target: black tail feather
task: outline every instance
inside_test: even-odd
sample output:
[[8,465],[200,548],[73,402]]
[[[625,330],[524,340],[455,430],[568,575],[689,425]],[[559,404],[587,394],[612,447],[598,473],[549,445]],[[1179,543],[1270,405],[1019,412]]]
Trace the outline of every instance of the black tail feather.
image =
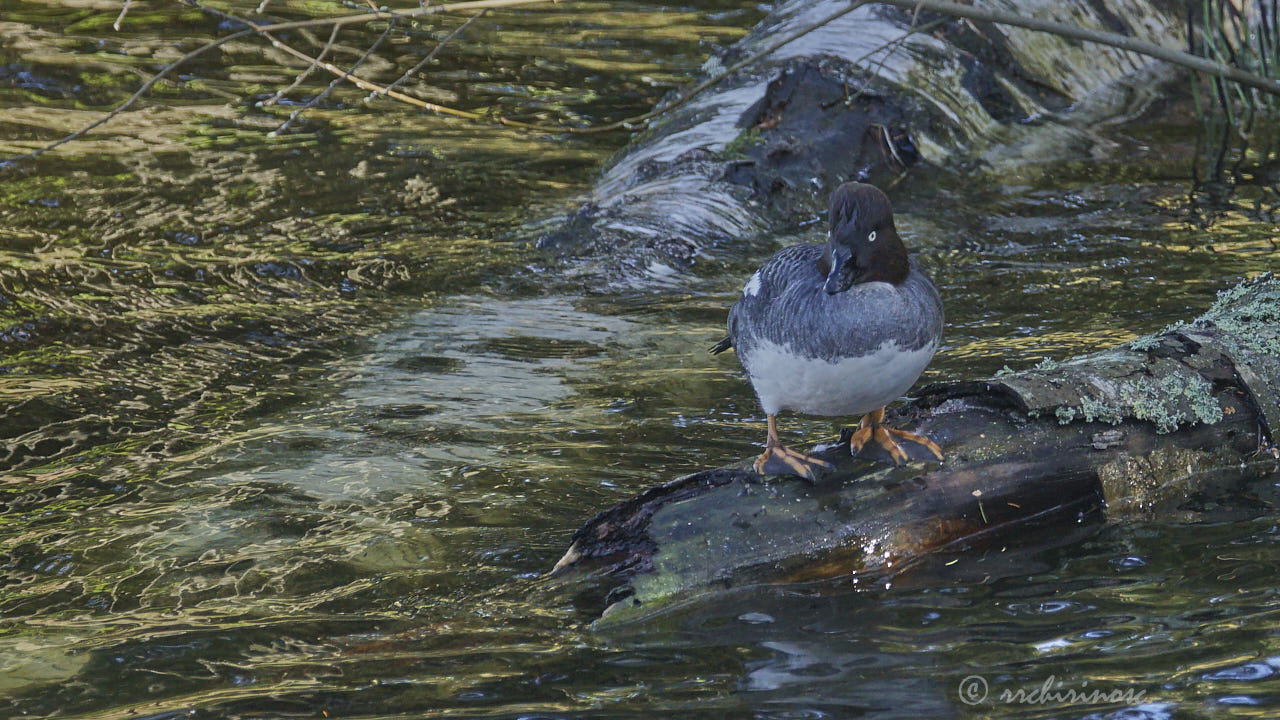
[[733,346],[731,337],[727,336],[708,349],[711,354],[719,354],[732,348]]

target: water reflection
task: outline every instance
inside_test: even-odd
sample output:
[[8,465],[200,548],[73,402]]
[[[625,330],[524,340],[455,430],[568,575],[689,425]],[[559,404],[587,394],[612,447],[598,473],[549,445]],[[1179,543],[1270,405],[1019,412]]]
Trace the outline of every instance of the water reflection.
[[[525,223],[566,207],[620,140],[549,139],[404,113],[317,107],[299,133],[268,140],[278,119],[184,95],[131,124],[73,146],[0,187],[0,299],[4,452],[0,482],[0,715],[116,717],[656,717],[911,717],[1006,712],[992,705],[969,711],[954,691],[961,678],[980,671],[997,687],[1059,679],[1149,690],[1149,702],[1132,707],[1016,707],[1024,717],[1153,717],[1264,712],[1276,702],[1275,488],[1256,482],[1244,496],[1207,497],[1181,524],[1140,521],[940,558],[876,584],[846,580],[744,589],[631,627],[597,633],[577,595],[539,580],[584,517],[657,481],[754,454],[764,421],[732,358],[706,356],[746,275],[781,238],[752,238],[622,291],[604,290],[582,266],[561,266],[520,243],[539,234]],[[1002,187],[960,187],[946,176],[912,175],[895,190],[903,234],[944,289],[950,321],[947,343],[927,379],[975,376],[1108,345],[1199,311],[1225,281],[1277,264],[1275,232],[1232,209],[1207,231],[1182,222],[1183,170],[1176,131],[1130,128],[1109,165],[1060,163],[1008,175]],[[585,6],[581,27],[565,28],[554,11],[507,15],[468,39],[421,83],[442,97],[570,118],[639,109],[702,61],[701,39],[733,37],[760,9],[738,2],[686,8]],[[16,80],[0,89],[2,144],[9,150],[66,130],[131,87],[133,74],[90,79],[91,59],[118,68],[162,52],[160,13],[119,34],[105,30],[119,6],[0,2],[7,22],[2,60]],[[244,47],[224,59],[238,75],[288,83],[293,75]],[[833,432],[825,419],[796,418],[785,425],[798,444]],[[392,58],[398,69],[421,56],[417,45]],[[76,12],[88,23],[61,33]]]
[[[467,294],[406,314],[354,350],[326,353],[324,368],[275,381],[308,397],[256,412],[185,454],[169,452],[142,478],[126,462],[106,486],[50,476],[46,487],[63,488],[11,522],[4,613],[26,625],[3,639],[12,709],[99,708],[120,690],[138,698],[124,705],[139,712],[286,713],[369,709],[373,714],[451,712],[492,716],[751,712],[763,717],[952,715],[965,711],[954,685],[976,670],[1005,685],[1042,682],[1047,676],[1150,689],[1155,704],[1106,710],[1103,716],[1166,712],[1211,691],[1225,708],[1267,692],[1237,687],[1248,667],[1280,652],[1266,639],[1275,617],[1268,569],[1277,531],[1264,512],[1214,526],[1134,525],[957,557],[914,568],[883,586],[843,582],[752,590],[616,632],[593,633],[571,597],[546,590],[536,578],[563,550],[568,533],[588,514],[664,477],[749,455],[760,434],[759,410],[731,360],[706,356],[752,257],[741,257],[685,292],[579,296],[564,291]],[[1087,234],[1064,236],[1061,225],[1004,227],[989,218],[1040,211],[1049,220],[1066,214],[1033,194],[967,212],[905,213],[904,230],[946,289],[953,326],[933,377],[956,377],[1034,361],[1047,352],[1077,352],[1180,316],[1213,292],[1218,272],[1250,269],[1267,250],[1246,233],[1214,240],[1239,252],[1219,255],[1210,269],[1154,231],[1135,231],[1126,212],[1110,227],[1103,202],[1090,202],[1096,223]],[[831,423],[806,417],[788,425],[801,441],[830,433]],[[1086,715],[1089,708],[1026,708],[1028,716]],[[1149,309],[1111,292],[1120,285],[1145,294]],[[975,207],[969,196],[940,200],[943,208]],[[993,277],[1022,284],[1022,292],[1002,292]],[[88,514],[70,501],[95,491]],[[1077,272],[1097,278],[1095,283],[1066,284]],[[942,238],[966,237],[959,250]]]

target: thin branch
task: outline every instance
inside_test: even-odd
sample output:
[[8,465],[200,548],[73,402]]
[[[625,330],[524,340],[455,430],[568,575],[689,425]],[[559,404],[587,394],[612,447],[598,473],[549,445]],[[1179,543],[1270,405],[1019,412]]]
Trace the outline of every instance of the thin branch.
[[[269,137],[274,137],[284,132],[304,113],[330,94],[338,84],[342,81],[342,77],[337,77],[321,92],[310,99],[306,104],[294,111],[286,121],[274,131],[268,134]],[[382,44],[396,24],[393,19],[387,26],[378,38],[372,44],[351,66],[348,75],[354,72]],[[334,27],[335,35],[338,29]]]
[[[856,0],[852,5],[811,24],[773,43],[749,57],[730,66],[720,73],[698,84],[677,100],[672,103],[637,116],[600,126],[582,128],[569,126],[527,123],[499,116],[489,116],[430,103],[358,77],[330,63],[319,61],[283,43],[270,34],[268,30],[279,25],[250,26],[251,30],[263,35],[277,48],[324,69],[364,89],[394,98],[415,106],[441,113],[476,120],[488,120],[505,126],[550,133],[594,134],[624,129],[634,129],[641,124],[684,105],[700,92],[716,84],[741,69],[754,63],[785,45],[856,10],[871,0]],[[208,11],[231,20],[247,24],[245,20],[226,12],[201,6]],[[450,8],[475,3],[453,3]],[[500,2],[509,2],[513,0],[494,0]]]
[[0,168],[6,167],[14,162],[33,159],[55,148],[84,136],[130,108],[157,84],[184,63],[202,54],[234,40],[252,34],[253,30],[242,30],[207,43],[191,51],[164,68],[144,84],[125,101],[102,117],[80,129],[54,142],[28,153],[0,160]]
[[[918,26],[913,24],[903,34],[872,49],[855,59],[851,64],[856,65],[876,54],[887,49],[893,48],[895,51],[897,46],[901,45],[910,35],[927,32],[943,24],[944,20],[939,19]],[[882,68],[884,60],[883,59],[877,65]]]
[[[478,12],[448,34],[419,62],[387,87],[387,91],[394,90],[405,82],[435,58],[448,42],[462,33],[474,22],[488,13],[487,9]],[[364,102],[368,103],[380,97],[385,96],[386,92],[375,92],[365,98]]]
[[640,115],[597,128],[574,129],[568,132],[600,132],[622,128],[631,129],[635,126],[684,105],[701,92],[715,85],[737,71],[750,65],[771,54],[782,47],[850,13],[869,2],[869,0],[855,0],[850,6],[830,15],[787,36],[743,60],[733,64],[720,73],[698,84],[673,103]]
[[[192,59],[232,41],[262,30],[275,31],[332,25],[338,27],[378,20],[387,20],[398,17],[408,19],[443,13],[538,4],[553,3],[558,0],[468,0],[444,5],[421,7],[415,10],[394,12],[384,11],[335,18],[288,22],[254,26],[208,42],[186,54],[163,68],[126,100],[97,120],[58,140],[30,152],[0,160],[0,168],[4,168],[15,162],[34,159],[51,150],[82,137],[129,109],[163,79]],[[483,116],[473,113],[449,112],[449,109],[429,104],[427,109],[483,121]],[[258,12],[264,11],[269,0],[263,0]],[[311,58],[304,56],[310,62]]]
[[122,8],[119,14],[113,24],[113,29],[117,32],[119,32],[121,25],[132,5],[132,0],[124,0]]
[[940,0],[877,0],[885,4],[907,9],[918,7],[951,16],[1015,26],[1126,50],[1158,59],[1202,73],[1231,80],[1237,83],[1275,95],[1280,95],[1280,82],[1234,67],[1125,35],[1069,25],[1062,23]]
[[474,10],[503,8],[537,4],[555,4],[560,0],[465,0],[460,2],[426,6],[411,10],[380,10],[375,12],[332,18],[326,18],[292,21],[261,25],[260,29],[270,32],[324,26],[334,23],[342,25],[359,24],[375,20],[404,19],[412,19],[449,12],[462,12]]
[[[528,123],[440,106],[361,79],[329,63],[318,60],[284,45],[269,34],[275,32],[329,25],[336,27],[378,20],[413,19],[441,13],[513,7],[551,2],[557,0],[466,0],[443,5],[423,6],[413,10],[381,11],[341,17],[282,22],[255,26],[236,18],[250,28],[210,42],[186,55],[163,69],[124,103],[97,121],[62,139],[28,154],[8,159],[5,163],[32,158],[84,135],[129,108],[161,79],[192,58],[253,31],[269,39],[273,45],[360,87],[434,112],[542,132],[587,134],[634,128],[687,103],[699,93],[790,42],[864,5],[869,0],[855,0],[850,6],[788,36],[697,85],[672,103],[635,117],[600,126],[583,128]],[[882,3],[918,12],[923,9],[955,17],[1015,26],[1108,46],[1148,56],[1221,79],[1226,79],[1280,97],[1280,82],[1234,67],[1132,37],[1009,13],[938,0],[877,0]]]
[[[878,76],[885,63],[909,36],[917,33],[926,32],[943,24],[944,20],[940,19],[932,21],[923,25],[917,25],[918,19],[918,13],[914,13],[912,18],[912,22],[907,31],[898,37],[875,48],[856,59],[851,64],[856,66],[873,55],[885,50],[889,51],[878,61],[875,69],[870,72],[873,78]],[[863,85],[846,103],[851,103],[861,97],[867,90],[869,83]]]
[[[307,79],[317,68],[317,64],[311,63],[301,72],[289,86],[278,91],[266,100],[259,102],[259,106],[268,106],[276,104],[286,95]],[[332,28],[328,39],[317,58],[322,61],[332,49],[341,28],[336,25]]]
[[[364,90],[386,95],[411,105],[436,112],[472,120],[486,120],[485,116],[475,113],[430,103],[397,91],[390,90],[378,84],[362,79],[327,61],[320,61],[284,43],[268,33],[262,33],[274,47],[306,62],[311,63]],[[503,124],[515,124],[514,120]]]

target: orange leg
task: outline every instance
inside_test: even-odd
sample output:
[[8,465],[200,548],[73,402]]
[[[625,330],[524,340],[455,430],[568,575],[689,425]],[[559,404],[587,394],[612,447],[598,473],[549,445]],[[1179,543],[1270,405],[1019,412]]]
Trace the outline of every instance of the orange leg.
[[775,415],[767,415],[768,434],[765,450],[753,464],[754,471],[763,475],[782,475],[793,474],[814,483],[820,471],[834,469],[833,465],[825,461],[798,452],[783,446],[778,438]]
[[873,440],[892,457],[896,464],[905,464],[909,457],[895,441],[894,436],[920,445],[929,450],[940,462],[944,457],[938,445],[926,437],[905,431],[883,426],[884,412],[883,407],[865,415],[860,421],[858,427],[849,440],[851,454],[858,455],[869,440]]

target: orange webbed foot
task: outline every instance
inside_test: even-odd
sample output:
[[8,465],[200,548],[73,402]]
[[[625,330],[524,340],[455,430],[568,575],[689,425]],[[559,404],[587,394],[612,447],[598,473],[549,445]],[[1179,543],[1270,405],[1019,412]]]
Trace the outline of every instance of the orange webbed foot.
[[938,462],[941,462],[944,458],[941,448],[930,439],[921,435],[902,430],[891,428],[883,428],[891,438],[887,438],[888,442],[892,443],[904,457],[903,462],[905,462],[906,455],[892,438],[893,437],[923,446],[926,449],[931,453]]
[[911,456],[898,444],[897,439],[921,446],[938,461],[942,461],[943,453],[938,445],[926,437],[906,431],[890,428],[882,424],[884,412],[882,408],[865,415],[849,439],[850,453],[856,456],[862,452],[868,442],[874,440],[876,446],[887,453],[895,464],[900,465],[905,464]]
[[816,482],[819,473],[834,469],[834,465],[823,460],[792,450],[781,445],[767,447],[752,465],[755,472],[762,475],[795,475],[811,482]]

